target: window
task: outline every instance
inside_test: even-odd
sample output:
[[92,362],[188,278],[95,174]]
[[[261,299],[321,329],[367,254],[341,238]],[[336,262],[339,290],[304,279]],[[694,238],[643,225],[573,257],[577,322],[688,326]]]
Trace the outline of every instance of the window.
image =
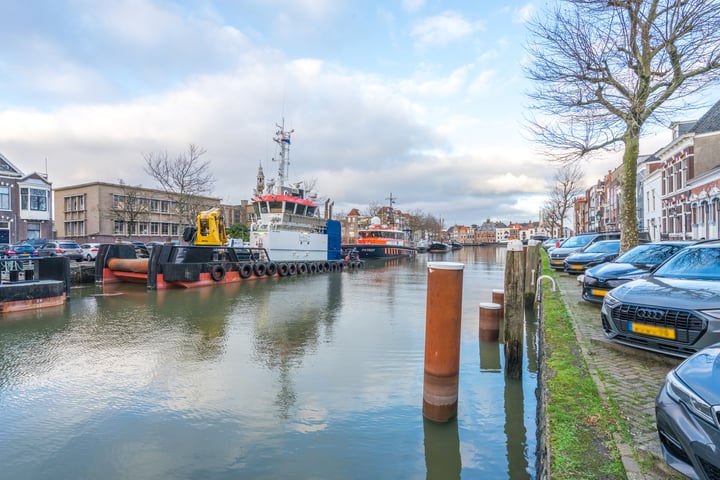
[[170,202],[168,201],[162,201],[161,204],[161,212],[164,213],[169,213],[170,209]]
[[27,225],[27,238],[30,239],[37,239],[41,238],[41,225],[40,223],[32,222],[28,222]]
[[10,187],[6,186],[0,186],[0,210],[10,210]]
[[160,224],[157,222],[151,222],[150,225],[150,234],[153,235],[159,235],[160,229]]
[[21,210],[40,211],[48,211],[48,191],[44,189],[23,187],[20,189],[21,193]]
[[124,234],[124,222],[121,220],[115,220],[114,225],[114,234],[116,235],[120,235]]

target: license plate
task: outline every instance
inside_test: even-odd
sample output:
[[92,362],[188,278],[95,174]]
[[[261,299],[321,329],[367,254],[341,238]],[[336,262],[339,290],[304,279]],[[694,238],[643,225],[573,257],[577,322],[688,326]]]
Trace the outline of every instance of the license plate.
[[555,260],[554,260],[550,262],[553,265],[563,265],[564,261],[560,260],[561,261]]
[[659,327],[631,322],[628,323],[629,331],[640,334],[664,338],[673,340],[676,339],[676,330],[669,328]]
[[571,270],[583,270],[583,266],[581,265],[572,265],[570,266]]
[[604,290],[592,289],[591,292],[592,295],[597,296],[603,296],[603,297],[609,292],[605,290]]

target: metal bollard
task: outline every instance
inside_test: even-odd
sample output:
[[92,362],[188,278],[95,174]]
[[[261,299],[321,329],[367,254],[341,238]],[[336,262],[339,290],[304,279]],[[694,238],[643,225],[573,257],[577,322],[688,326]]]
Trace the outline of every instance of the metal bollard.
[[463,272],[464,264],[451,262],[429,262],[427,291],[423,402],[423,414],[426,419],[438,422],[447,422],[457,415],[458,381],[460,354]]
[[502,308],[500,304],[496,303],[481,303],[479,306],[479,336],[482,341],[488,341],[497,340],[499,337],[499,332],[502,315]]

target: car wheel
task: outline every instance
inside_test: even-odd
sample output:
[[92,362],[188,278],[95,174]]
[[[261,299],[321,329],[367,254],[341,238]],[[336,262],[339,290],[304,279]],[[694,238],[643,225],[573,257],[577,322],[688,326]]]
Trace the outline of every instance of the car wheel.
[[85,258],[86,261],[91,261],[93,260],[90,254],[87,254]]

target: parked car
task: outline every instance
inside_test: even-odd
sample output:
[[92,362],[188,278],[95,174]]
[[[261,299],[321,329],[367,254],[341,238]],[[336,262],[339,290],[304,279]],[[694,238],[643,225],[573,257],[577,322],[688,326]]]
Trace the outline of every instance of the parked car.
[[582,249],[569,255],[564,262],[564,271],[573,274],[578,274],[582,273],[589,268],[612,260],[619,255],[620,247],[620,240],[604,240],[593,243]]
[[554,248],[558,247],[565,239],[564,237],[557,237],[555,238],[551,238],[547,240],[542,243],[542,248],[543,248],[547,251]]
[[[549,252],[549,261],[550,267],[556,270],[564,270],[565,267],[564,262],[569,255],[583,248],[592,243],[605,240],[619,240],[621,235],[620,231],[612,231],[614,232],[587,233],[576,235],[568,238],[559,246]],[[650,241],[649,232],[638,232],[638,241],[645,243]]]
[[86,243],[79,246],[82,250],[82,258],[87,261],[95,261],[100,245],[99,243]]
[[31,245],[27,244],[18,244],[10,246],[5,252],[5,255],[12,258],[19,258],[38,257],[38,250]]
[[11,245],[9,244],[0,244],[0,256],[5,256],[7,251],[10,249]]
[[720,342],[720,239],[692,244],[682,249],[646,276],[621,285],[608,292],[604,299],[601,310],[602,329],[605,335],[614,341],[639,348],[679,357],[686,357],[712,344]]
[[589,268],[585,273],[583,280],[582,297],[585,301],[601,304],[607,292],[618,286],[647,274],[668,258],[683,248],[694,243],[690,241],[665,241],[660,242],[641,244],[631,249],[609,262]]
[[42,238],[32,238],[30,239],[26,239],[18,241],[17,244],[28,244],[38,249],[45,245],[47,243],[51,241],[50,239]]
[[696,479],[720,479],[720,409],[720,343],[708,347],[692,355],[668,374],[655,402],[656,422],[663,457],[667,464],[689,478]]
[[39,256],[65,256],[71,259],[71,260],[82,261],[83,257],[83,252],[80,246],[75,241],[52,241],[45,244],[38,251]]

